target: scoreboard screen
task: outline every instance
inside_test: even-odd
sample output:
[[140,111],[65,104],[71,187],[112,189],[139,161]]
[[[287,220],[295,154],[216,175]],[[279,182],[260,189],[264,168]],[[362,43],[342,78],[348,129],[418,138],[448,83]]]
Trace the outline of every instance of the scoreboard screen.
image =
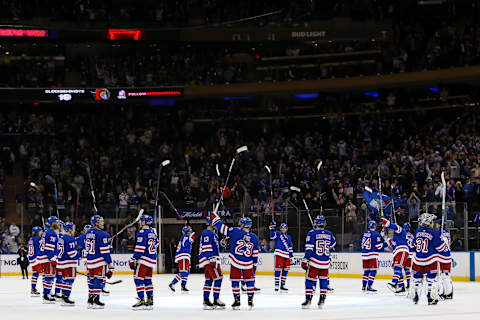
[[183,97],[183,88],[179,87],[163,87],[161,88],[40,88],[36,89],[32,88],[0,88],[0,101],[5,102],[22,102],[26,103],[31,102],[54,103],[64,104],[67,103],[97,103],[108,102],[113,103],[134,102],[147,102],[151,99],[174,99]]

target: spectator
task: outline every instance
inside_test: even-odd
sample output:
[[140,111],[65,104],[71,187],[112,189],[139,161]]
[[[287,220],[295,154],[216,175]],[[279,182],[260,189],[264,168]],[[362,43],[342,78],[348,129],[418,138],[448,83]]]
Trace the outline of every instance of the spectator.
[[8,244],[6,239],[2,239],[0,243],[0,251],[2,254],[6,254],[9,253],[9,249]]
[[353,204],[351,200],[348,200],[348,202],[345,208],[346,216],[346,230],[344,230],[348,233],[356,233],[357,218],[357,214],[356,213],[357,207]]
[[11,236],[15,238],[15,240],[17,240],[20,233],[20,229],[15,223],[11,223],[9,227],[9,232]]
[[21,244],[20,248],[18,249],[17,253],[19,256],[17,259],[17,265],[19,265],[21,269],[22,275],[22,279],[28,279],[28,269],[29,261],[27,256],[28,252],[24,244]]
[[408,209],[409,215],[409,220],[417,219],[419,215],[420,210],[421,202],[417,195],[413,192],[412,192],[407,200]]

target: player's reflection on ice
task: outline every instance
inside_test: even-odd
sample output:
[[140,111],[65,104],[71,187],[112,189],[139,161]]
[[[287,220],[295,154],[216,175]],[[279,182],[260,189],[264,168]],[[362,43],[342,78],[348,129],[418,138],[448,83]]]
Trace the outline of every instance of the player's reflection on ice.
[[[429,319],[433,317],[437,320],[458,319],[480,319],[480,312],[477,306],[480,293],[480,286],[478,282],[455,282],[456,291],[454,300],[442,301],[437,306],[428,306],[426,300],[421,300],[417,306],[404,296],[395,296],[386,288],[387,280],[378,280],[374,283],[379,291],[376,295],[361,293],[361,279],[330,278],[335,291],[328,293],[323,309],[319,310],[317,306],[319,295],[317,290],[309,310],[302,310],[300,304],[305,300],[304,287],[304,278],[292,276],[288,277],[287,284],[290,290],[287,294],[274,294],[274,276],[256,276],[256,285],[262,289],[260,294],[255,294],[255,307],[248,312],[246,295],[241,295],[242,306],[239,311],[233,311],[230,307],[233,301],[233,297],[229,281],[223,283],[220,297],[228,307],[224,310],[202,310],[203,296],[202,292],[204,279],[202,274],[191,274],[189,281],[190,294],[172,293],[168,287],[172,274],[163,275],[155,275],[153,280],[155,301],[154,310],[132,311],[131,306],[136,300],[136,292],[132,276],[115,274],[112,280],[124,280],[120,284],[108,286],[111,295],[103,298],[106,305],[104,310],[87,310],[87,283],[84,277],[78,276],[75,281],[71,297],[77,304],[73,307],[63,307],[58,304],[48,305],[42,304],[41,298],[30,298],[30,281],[23,280],[19,277],[0,277],[0,310],[1,319],[21,319],[50,320],[58,316],[59,312],[69,320],[99,320],[108,317],[112,319],[131,319],[133,315],[148,319],[156,319],[160,316],[169,317],[176,320],[185,319],[205,320],[215,318],[233,320],[275,319],[279,320],[288,319],[385,319],[389,318],[410,320],[425,317]],[[225,275],[225,281],[230,276]]]

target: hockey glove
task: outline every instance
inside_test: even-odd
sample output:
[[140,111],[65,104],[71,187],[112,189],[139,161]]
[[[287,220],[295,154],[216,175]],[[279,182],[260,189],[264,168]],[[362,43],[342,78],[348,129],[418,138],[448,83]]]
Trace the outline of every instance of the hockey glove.
[[216,269],[217,263],[216,259],[212,259],[210,260],[209,261],[209,265],[214,269]]
[[276,222],[274,221],[272,221],[269,226],[269,228],[272,232],[273,231],[276,229]]
[[382,218],[381,222],[382,226],[387,227],[387,229],[390,225],[390,221],[388,219]]
[[137,260],[133,258],[132,257],[129,261],[129,265],[130,269],[135,270],[136,270],[137,262]]
[[109,280],[113,275],[114,268],[113,266],[109,266],[109,268],[107,272],[106,271],[106,276]]
[[212,220],[212,224],[216,225],[215,224],[220,220],[220,218],[216,213],[212,212],[210,215],[210,219]]
[[308,270],[308,260],[304,259],[301,261],[301,265],[302,269],[306,270],[304,271]]

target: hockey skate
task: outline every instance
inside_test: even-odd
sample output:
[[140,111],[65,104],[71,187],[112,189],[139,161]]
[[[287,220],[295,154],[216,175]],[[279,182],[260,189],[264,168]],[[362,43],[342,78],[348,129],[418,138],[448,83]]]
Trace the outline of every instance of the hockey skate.
[[301,304],[302,308],[303,309],[309,309],[311,304],[312,297],[311,295]]
[[146,305],[144,300],[142,299],[138,300],[133,306],[132,304],[132,310],[136,311],[140,310],[144,310]]
[[387,285],[388,289],[392,291],[394,293],[396,293],[397,289],[397,285],[392,283],[388,283]]
[[239,310],[240,308],[240,296],[236,295],[238,296],[235,296],[235,300],[233,304],[232,305],[232,309],[235,310]]
[[183,294],[187,294],[191,291],[185,287],[187,286],[182,284],[181,287],[181,293]]
[[288,293],[289,289],[282,285],[280,288],[280,292],[283,293]]
[[57,300],[58,300],[62,299],[62,295],[59,294],[61,293],[56,293],[53,295],[51,296],[56,299]]
[[95,295],[93,299],[93,309],[104,309],[105,305],[104,303],[100,301],[100,295]]
[[252,310],[254,306],[253,300],[253,296],[254,295],[250,294],[248,296],[248,304],[249,310]]
[[415,304],[418,304],[419,298],[419,297],[418,293],[415,293],[413,299],[412,299]]
[[144,309],[147,310],[152,310],[153,308],[153,296],[151,296],[145,301],[145,305]]
[[170,283],[168,286],[171,291],[174,292],[175,292],[175,288],[173,283]]
[[453,290],[450,294],[444,295],[445,299],[445,300],[449,300],[453,299]]
[[75,306],[75,302],[71,300],[70,299],[70,298],[65,295],[62,296],[61,305],[64,306]]
[[436,305],[438,302],[438,300],[431,297],[433,296],[429,295],[431,294],[427,295],[428,305]]
[[87,309],[93,309],[93,295],[89,294],[87,304]]
[[213,304],[210,302],[209,298],[204,298],[203,303],[203,309],[206,310],[211,310],[215,308]]
[[45,304],[54,304],[56,302],[55,298],[52,297],[48,294],[43,294],[43,299],[42,303]]
[[31,291],[31,297],[40,297],[40,293],[36,288],[32,288]]
[[321,294],[319,300],[318,304],[318,308],[322,309],[320,308],[322,308],[324,304],[326,299],[326,295],[325,294]]
[[397,287],[399,288],[395,291],[395,295],[404,295],[406,291],[405,287],[403,286],[401,287]]
[[367,290],[367,293],[371,293],[373,294],[377,293],[378,290],[373,288],[370,286],[368,286],[366,290]]
[[364,286],[362,286],[361,290],[364,294],[366,291],[366,287]]
[[214,303],[213,304],[216,309],[225,309],[225,304],[219,299],[214,299]]

